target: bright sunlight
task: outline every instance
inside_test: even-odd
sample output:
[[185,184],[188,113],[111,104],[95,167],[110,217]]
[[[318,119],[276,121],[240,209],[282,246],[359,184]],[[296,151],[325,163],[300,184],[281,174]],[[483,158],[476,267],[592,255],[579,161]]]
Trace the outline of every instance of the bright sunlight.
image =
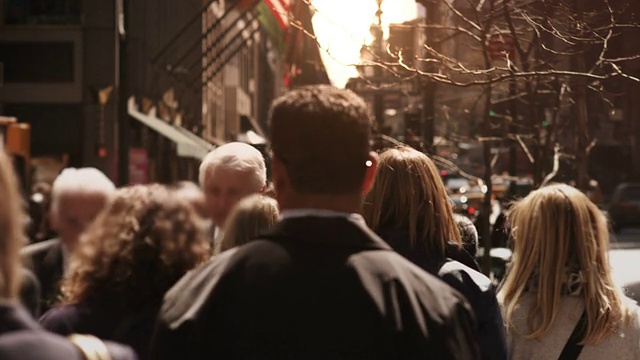
[[[313,24],[321,49],[321,54],[329,76],[333,84],[338,87],[344,87],[349,78],[357,76],[357,72],[354,65],[359,62],[360,50],[361,46],[371,42],[372,38],[369,31],[370,24],[375,21],[375,15],[377,7],[375,0],[313,0],[312,3],[317,10],[313,18]],[[384,0],[382,7],[383,13],[382,17],[383,27],[391,23],[397,23],[412,19],[417,16],[417,5],[415,0]]]

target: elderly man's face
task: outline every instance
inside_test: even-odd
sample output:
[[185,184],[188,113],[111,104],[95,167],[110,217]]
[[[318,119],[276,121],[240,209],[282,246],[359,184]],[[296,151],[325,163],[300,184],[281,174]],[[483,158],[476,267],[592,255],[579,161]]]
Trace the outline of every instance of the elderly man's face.
[[77,243],[79,237],[86,228],[91,224],[98,214],[105,206],[107,202],[107,198],[102,194],[64,194],[58,201],[58,205],[53,214],[53,227],[58,233],[61,240],[69,249],[73,249]]
[[228,215],[236,204],[243,198],[254,193],[262,192],[261,188],[256,186],[255,178],[250,171],[241,171],[220,167],[215,167],[207,173],[204,180],[203,189],[205,196],[207,212],[216,226],[223,225]]

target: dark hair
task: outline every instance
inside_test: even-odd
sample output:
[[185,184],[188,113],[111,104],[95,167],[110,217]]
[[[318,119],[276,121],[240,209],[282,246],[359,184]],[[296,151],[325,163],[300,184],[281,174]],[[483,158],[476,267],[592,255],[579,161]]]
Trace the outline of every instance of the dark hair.
[[478,233],[476,228],[472,221],[468,217],[458,214],[454,214],[454,219],[458,228],[460,232],[462,243],[462,247],[471,255],[475,257],[478,251]]
[[369,139],[371,120],[365,101],[353,92],[324,85],[301,87],[293,90],[274,101],[270,114],[270,132],[274,157],[284,164],[294,190],[300,193],[323,194],[350,194],[360,191],[366,172],[366,163],[370,149]]
[[68,273],[62,284],[64,303],[79,303],[108,301],[132,311],[161,303],[164,293],[189,270],[206,260],[210,252],[203,225],[191,206],[173,191],[159,185],[143,186],[139,185],[118,190],[114,199],[82,236]]

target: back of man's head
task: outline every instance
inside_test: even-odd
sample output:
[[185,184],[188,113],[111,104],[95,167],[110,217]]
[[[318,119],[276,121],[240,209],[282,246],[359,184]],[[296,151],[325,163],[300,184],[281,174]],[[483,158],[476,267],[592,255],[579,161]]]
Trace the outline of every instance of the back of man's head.
[[200,185],[204,187],[206,179],[210,172],[216,168],[221,167],[231,170],[249,173],[252,177],[254,186],[259,190],[266,186],[266,167],[264,157],[257,149],[250,145],[238,142],[232,142],[223,145],[213,150],[205,157],[200,166],[199,173],[199,179]]
[[366,163],[370,155],[370,117],[365,101],[352,92],[324,85],[302,87],[291,91],[274,101],[270,116],[270,132],[273,155],[285,168],[293,190],[302,194],[337,195],[361,193],[367,169]]
[[58,206],[61,198],[68,195],[102,195],[106,198],[110,198],[116,190],[116,188],[112,181],[98,169],[90,167],[84,168],[68,168],[63,170],[53,183],[51,189],[52,207],[54,211],[58,211]]

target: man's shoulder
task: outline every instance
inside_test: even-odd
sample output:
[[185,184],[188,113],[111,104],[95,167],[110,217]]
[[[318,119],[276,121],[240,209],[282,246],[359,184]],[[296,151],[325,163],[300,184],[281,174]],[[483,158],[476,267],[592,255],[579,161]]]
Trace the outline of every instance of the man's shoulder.
[[65,335],[71,333],[73,328],[75,328],[80,319],[80,312],[76,305],[61,305],[49,309],[39,320],[40,325],[49,331],[59,334]]
[[438,276],[443,279],[450,285],[454,286],[454,288],[458,288],[458,286],[451,285],[459,283],[462,286],[472,287],[481,292],[486,292],[490,291],[493,295],[493,285],[491,281],[487,276],[472,268],[458,261],[452,260],[453,261],[448,261],[439,269]]
[[198,267],[190,271],[181,278],[165,295],[161,311],[161,318],[171,328],[176,327],[180,324],[196,316],[199,311],[204,305],[210,293],[220,280],[225,269],[228,265],[230,259],[236,253],[238,249],[234,248],[217,255]]
[[63,337],[41,331],[33,331],[23,330],[4,334],[0,339],[0,358],[9,360],[16,359],[81,359],[80,353],[71,342],[65,340]]
[[20,250],[20,256],[24,258],[43,256],[50,251],[62,246],[60,241],[57,237],[53,239],[51,239],[44,241],[28,245]]
[[20,250],[20,256],[24,265],[35,272],[35,275],[39,278],[42,276],[47,276],[46,273],[51,269],[51,265],[55,267],[62,264],[62,242],[57,238],[56,238],[29,245]]
[[407,291],[415,293],[420,300],[439,298],[451,303],[462,301],[463,297],[459,293],[437,277],[429,273],[411,262],[395,252],[389,251],[366,251],[353,255],[349,260],[349,264],[364,282],[369,283],[378,283],[382,284],[393,283],[396,289],[400,287]]
[[[36,359],[40,360],[75,359],[79,360],[84,359],[78,347],[66,338],[61,336],[41,331],[33,331],[23,330],[6,334],[0,337],[0,359],[7,360],[25,360]],[[130,348],[109,342],[104,342],[113,360],[133,360],[137,359],[136,354]]]

